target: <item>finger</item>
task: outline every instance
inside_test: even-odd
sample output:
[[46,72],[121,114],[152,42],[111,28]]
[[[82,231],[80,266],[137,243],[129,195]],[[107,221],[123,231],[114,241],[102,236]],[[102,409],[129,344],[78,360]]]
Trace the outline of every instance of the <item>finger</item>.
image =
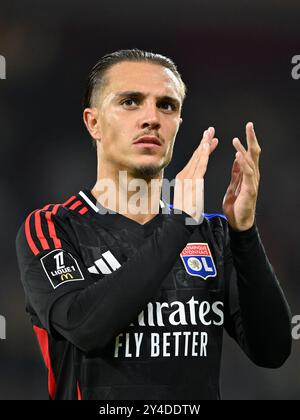
[[238,163],[237,159],[235,159],[232,166],[230,183],[229,184],[227,191],[231,193],[234,193],[238,185],[241,173],[241,169]]
[[208,129],[204,131],[204,134],[200,142],[198,149],[198,151],[201,150],[201,146],[207,143],[208,144],[210,144],[213,137],[215,131],[213,127],[209,127]]
[[204,130],[202,138],[199,144],[195,150],[192,156],[187,164],[185,168],[186,170],[190,170],[196,166],[196,164],[200,157],[200,151],[202,146],[203,148],[203,143],[207,142],[207,138],[208,136],[207,130]]
[[232,174],[235,174],[240,172],[240,166],[236,158],[233,163],[232,170]]
[[237,152],[239,152],[244,155],[247,155],[247,151],[239,139],[240,138],[235,137],[232,142],[232,143],[235,148]]
[[193,166],[192,164],[192,177],[197,176],[195,177],[199,178],[203,177],[206,171],[209,158],[210,154],[215,150],[218,144],[218,139],[214,137],[215,131],[213,127],[210,127],[206,132],[206,134],[203,139],[198,149],[195,161]]
[[[194,173],[199,162],[199,160],[203,153],[206,155],[207,151],[211,154],[211,144],[213,149],[217,146],[216,141],[212,142],[212,138],[210,137],[214,135],[214,129],[213,127],[209,127],[209,129],[204,131],[203,136],[199,144],[199,145],[192,156],[186,167],[186,169],[192,171],[192,173]],[[208,150],[207,148],[208,145]]]
[[236,158],[241,168],[242,173],[243,177],[241,188],[244,186],[247,188],[249,192],[253,192],[253,194],[256,193],[257,185],[255,172],[251,166],[249,165],[247,160],[245,159],[243,154],[239,152],[236,153]]
[[234,189],[235,189],[239,181],[239,179],[242,173],[241,168],[237,160],[238,159],[235,159],[232,167],[231,182]]
[[209,156],[215,149],[218,144],[218,139],[213,137],[215,133],[214,127],[210,127],[204,131],[203,136],[197,148],[194,152],[191,158],[188,163],[184,169],[185,175],[187,178],[191,178],[195,176],[199,177],[203,177],[205,173],[207,167]]
[[191,173],[190,175],[192,179],[195,176],[201,178],[203,177],[206,171],[209,158],[210,151],[210,147],[209,143],[204,142],[202,146],[201,150],[199,150],[199,154],[197,159],[195,159],[194,163],[191,167]]
[[229,203],[233,203],[235,201],[239,191],[242,180],[242,176],[243,174],[239,165],[237,159],[235,159],[232,166],[231,177],[231,179],[228,187],[224,196],[223,202],[223,206],[225,202],[229,204]]
[[237,179],[237,180],[234,191],[233,192],[234,196],[237,197],[240,193],[243,181],[243,172],[241,171]]
[[213,127],[209,127],[208,130],[208,134],[212,140],[213,136],[214,138],[215,132],[215,128]]
[[255,164],[255,163],[249,153],[242,144],[238,138],[234,138],[232,142],[233,146],[235,147],[236,151],[242,154],[244,158],[248,163],[248,165],[252,168],[256,175],[257,175],[257,171],[258,169]]
[[196,155],[199,157],[200,154],[204,145],[204,144],[208,143],[210,147],[209,153],[211,153],[214,151],[218,144],[218,139],[214,137],[215,133],[215,131],[214,127],[209,127],[204,133],[204,135],[197,149]]
[[246,136],[248,148],[248,150],[253,160],[257,166],[258,168],[260,153],[261,155],[261,149],[259,144],[254,130],[254,126],[252,122],[248,122],[246,125]]
[[210,146],[210,154],[214,152],[214,151],[218,145],[219,142],[217,138],[213,138],[211,141]]
[[201,140],[197,149],[196,150],[196,154],[200,152],[204,144],[207,143],[210,145],[212,144],[212,141],[214,137],[215,131],[214,127],[209,127],[208,129],[204,131],[203,136]]

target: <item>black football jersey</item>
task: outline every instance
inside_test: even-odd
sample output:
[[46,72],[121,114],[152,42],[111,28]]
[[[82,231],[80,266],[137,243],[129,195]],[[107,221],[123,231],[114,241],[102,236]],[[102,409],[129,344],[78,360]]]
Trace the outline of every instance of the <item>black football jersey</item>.
[[222,215],[206,215],[200,225],[186,224],[188,214],[178,214],[164,201],[160,200],[160,213],[143,225],[117,213],[109,213],[96,200],[88,189],[84,189],[61,204],[49,204],[29,214],[19,231],[17,238],[17,254],[26,300],[26,309],[31,318],[48,372],[49,399],[158,399],[162,400],[199,399],[218,399],[223,329],[229,333],[256,364],[268,367],[280,366],[289,354],[291,342],[289,309],[273,269],[267,258],[255,225],[246,232],[234,232]]

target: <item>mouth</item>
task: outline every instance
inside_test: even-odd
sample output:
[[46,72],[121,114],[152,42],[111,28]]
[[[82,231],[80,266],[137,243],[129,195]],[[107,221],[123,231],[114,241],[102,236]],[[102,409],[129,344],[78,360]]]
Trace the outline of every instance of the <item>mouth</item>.
[[155,147],[161,147],[161,142],[158,137],[154,136],[145,136],[141,137],[133,143],[135,145],[139,147],[144,147],[148,148]]

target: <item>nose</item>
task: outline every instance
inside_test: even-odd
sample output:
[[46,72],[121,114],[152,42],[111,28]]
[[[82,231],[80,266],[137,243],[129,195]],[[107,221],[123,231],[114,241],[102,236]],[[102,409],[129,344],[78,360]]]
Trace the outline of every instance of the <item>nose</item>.
[[156,104],[149,104],[145,105],[144,113],[141,119],[141,124],[140,124],[142,129],[146,129],[147,128],[151,130],[157,130],[160,128],[159,113]]

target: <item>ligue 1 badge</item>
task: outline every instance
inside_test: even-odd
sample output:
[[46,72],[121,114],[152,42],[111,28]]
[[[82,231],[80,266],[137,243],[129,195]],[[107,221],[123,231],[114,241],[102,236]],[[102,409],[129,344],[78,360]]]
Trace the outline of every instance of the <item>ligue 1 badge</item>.
[[201,277],[205,280],[210,277],[216,277],[216,270],[215,266],[209,247],[207,243],[188,243],[181,253],[180,255],[187,273],[193,276],[197,276]]

